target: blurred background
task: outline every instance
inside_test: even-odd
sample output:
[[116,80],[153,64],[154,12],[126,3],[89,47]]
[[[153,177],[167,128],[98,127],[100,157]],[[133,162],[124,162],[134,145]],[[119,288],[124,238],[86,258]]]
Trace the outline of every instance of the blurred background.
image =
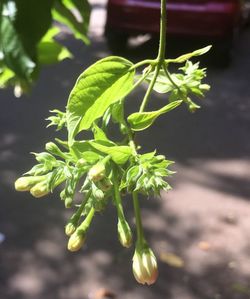
[[[134,62],[141,59],[155,56],[158,41],[148,35],[133,36],[127,45],[128,33],[124,28],[122,38],[126,35],[125,44],[115,44],[110,26],[105,38],[106,0],[91,0],[92,12],[90,24],[91,46],[84,46],[70,35],[66,29],[60,36],[61,41],[68,46],[75,56],[75,60],[66,60],[60,64],[42,69],[40,77],[31,94],[17,99],[11,90],[0,90],[1,109],[0,114],[0,194],[1,198],[0,219],[0,299],[89,299],[108,298],[131,299],[250,299],[250,105],[250,28],[232,27],[240,33],[233,36],[234,45],[230,49],[230,60],[223,61],[221,68],[222,57],[213,52],[202,59],[201,65],[208,68],[206,81],[212,87],[202,104],[202,109],[191,115],[186,109],[179,109],[158,120],[153,127],[138,136],[138,142],[148,151],[156,149],[170,159],[176,161],[173,169],[177,172],[171,179],[172,191],[163,194],[161,199],[144,199],[142,203],[142,215],[147,237],[159,261],[159,279],[152,287],[138,285],[133,277],[131,265],[133,250],[122,249],[117,239],[114,207],[110,206],[104,214],[96,216],[88,235],[86,245],[80,252],[71,253],[66,250],[67,238],[64,234],[64,226],[70,214],[64,207],[56,192],[44,199],[34,199],[27,193],[17,193],[14,189],[14,181],[35,163],[29,152],[41,152],[46,142],[53,139],[55,135],[52,128],[45,129],[45,119],[53,108],[64,109],[68,95],[78,75],[87,67],[98,59],[114,53],[120,53]],[[173,33],[168,40],[167,49],[168,55],[174,57],[188,50],[195,50],[198,43],[191,38],[176,38]],[[146,88],[142,86],[127,99],[128,112],[138,107]],[[129,197],[125,203],[129,220],[133,224],[132,204]],[[151,102],[151,109],[165,98],[155,94]]]

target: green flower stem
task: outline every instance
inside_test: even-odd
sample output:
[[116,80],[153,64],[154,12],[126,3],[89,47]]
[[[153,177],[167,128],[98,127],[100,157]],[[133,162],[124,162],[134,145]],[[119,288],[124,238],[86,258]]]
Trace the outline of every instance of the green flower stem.
[[90,225],[92,221],[93,217],[95,213],[95,209],[92,207],[87,216],[78,228],[77,231],[81,231],[86,232],[86,231]]
[[163,68],[165,73],[170,82],[180,91],[181,91],[179,86],[176,84],[168,70],[167,65],[164,61]]
[[159,62],[156,67],[154,73],[154,75],[151,81],[144,97],[142,103],[140,107],[139,112],[143,112],[144,111],[149,99],[150,95],[152,91],[158,75],[160,70],[161,64],[160,66],[160,62]]
[[91,194],[91,190],[90,192],[89,190],[81,204],[78,208],[76,212],[76,213],[73,214],[70,220],[70,222],[74,223],[75,221],[78,222],[81,216],[85,206]]
[[130,93],[131,93],[132,89],[133,90],[143,82],[151,71],[152,71],[153,66],[149,66],[148,70],[142,75],[144,76],[141,76],[141,77],[132,87],[126,94],[124,97]]
[[166,43],[166,0],[161,0],[161,10],[160,31],[160,38],[158,54],[156,61],[156,64],[154,74],[146,93],[141,104],[139,112],[143,112],[144,111],[149,100],[150,95],[152,91],[158,75],[162,65],[164,64],[165,55]]
[[161,0],[161,11],[160,28],[160,38],[158,54],[157,61],[161,64],[163,63],[165,58],[166,40],[166,31],[167,25],[166,18],[167,20],[166,13],[166,0]]
[[137,242],[138,246],[143,246],[143,245],[145,242],[144,235],[141,218],[140,205],[139,207],[138,193],[134,191],[132,194],[133,198],[133,202],[135,214],[136,222],[137,238]]
[[119,190],[119,186],[116,179],[113,179],[114,187],[114,193],[115,203],[117,210],[118,217],[121,221],[125,221],[125,218],[122,204]]

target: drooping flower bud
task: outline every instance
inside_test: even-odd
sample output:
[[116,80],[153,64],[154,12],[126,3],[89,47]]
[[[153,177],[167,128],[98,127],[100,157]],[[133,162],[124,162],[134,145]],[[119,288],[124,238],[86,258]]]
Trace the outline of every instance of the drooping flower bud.
[[117,227],[118,231],[118,234],[119,240],[122,246],[128,248],[132,245],[132,241],[133,237],[132,236],[132,232],[130,227],[126,220],[120,220],[119,218]]
[[66,208],[71,208],[72,206],[73,201],[73,197],[66,197],[64,201],[65,207]]
[[158,276],[157,260],[154,254],[150,248],[147,247],[140,250],[136,248],[133,258],[133,272],[134,276],[138,283],[151,285],[151,284],[155,283],[156,280]]
[[42,176],[25,176],[27,177],[22,177],[18,178],[15,182],[15,189],[18,191],[28,191],[37,183],[41,181],[44,177]]
[[47,144],[46,142],[45,149],[52,154],[60,157],[65,158],[65,155],[59,148],[56,144],[52,142],[48,142]]
[[32,195],[37,198],[43,197],[44,196],[48,194],[49,192],[48,186],[46,181],[41,181],[43,182],[40,182],[33,186],[30,190],[31,195]]
[[65,227],[65,233],[67,236],[71,236],[75,231],[76,230],[76,226],[71,222],[69,222]]
[[77,231],[75,231],[70,237],[68,243],[68,247],[67,245],[68,250],[73,252],[77,251],[83,246],[85,239],[85,235],[84,233],[80,233]]
[[105,177],[105,166],[102,162],[98,163],[92,167],[89,171],[88,175],[90,180],[94,181],[92,182],[97,182],[101,180]]

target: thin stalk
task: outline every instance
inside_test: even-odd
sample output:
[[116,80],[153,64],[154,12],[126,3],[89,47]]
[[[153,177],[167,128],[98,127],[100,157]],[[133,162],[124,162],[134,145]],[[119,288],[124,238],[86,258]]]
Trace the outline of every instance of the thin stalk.
[[135,214],[136,222],[137,237],[137,241],[139,245],[143,245],[145,242],[144,235],[141,218],[140,206],[139,205],[138,194],[137,192],[133,192],[132,194],[133,198],[133,202]]
[[180,91],[180,88],[175,82],[172,78],[171,75],[168,70],[167,67],[166,63],[163,64],[164,71],[167,77],[172,84]]
[[114,180],[114,192],[115,202],[117,210],[118,218],[121,220],[125,220],[125,218],[122,205],[119,189],[119,187],[116,180]]
[[76,213],[73,215],[71,220],[75,221],[73,220],[75,219],[79,219],[81,216],[85,206],[90,196],[91,192],[92,191],[88,191],[88,192],[85,197],[78,209]]
[[128,94],[143,82],[151,71],[152,71],[153,67],[154,66],[149,66],[148,70],[144,73],[142,77],[137,81],[129,91],[127,94]]
[[157,56],[155,69],[153,77],[150,83],[146,93],[141,104],[139,112],[143,112],[144,111],[149,100],[149,98],[154,86],[158,75],[161,68],[164,63],[165,56],[166,42],[166,0],[161,0],[161,8],[160,29],[160,39],[158,52],[158,56]]
[[92,207],[87,216],[82,223],[78,228],[77,230],[81,230],[86,231],[90,225],[92,221],[93,217],[95,213],[95,209]]

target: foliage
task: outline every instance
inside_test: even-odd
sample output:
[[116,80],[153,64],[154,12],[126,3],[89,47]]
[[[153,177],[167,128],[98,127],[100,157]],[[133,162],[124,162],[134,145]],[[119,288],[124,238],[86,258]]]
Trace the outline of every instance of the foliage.
[[[68,49],[57,41],[55,39],[60,32],[60,27],[54,27],[62,24],[67,25],[77,39],[81,39],[84,43],[89,44],[87,34],[90,12],[90,8],[87,0],[45,0],[41,1],[31,0],[3,0],[0,4],[0,89],[9,86],[14,86],[14,90],[17,97],[20,93],[29,91],[32,84],[37,78],[40,70],[43,65],[51,64],[59,62],[67,58],[73,57]],[[83,18],[79,22],[76,12]]]
[[[144,153],[139,145],[135,143],[135,133],[144,130],[153,125],[157,118],[184,104],[192,113],[200,107],[192,98],[203,97],[209,86],[202,83],[205,73],[205,68],[199,69],[199,63],[194,64],[189,60],[194,56],[202,55],[209,50],[210,46],[179,57],[174,59],[165,59],[165,1],[162,0],[161,34],[158,58],[151,60],[145,60],[135,64],[121,57],[112,56],[100,60],[91,66],[80,75],[69,96],[66,111],[52,110],[53,115],[48,118],[50,126],[55,126],[57,130],[65,130],[67,135],[65,140],[58,139],[45,145],[45,152],[34,154],[38,163],[22,177],[17,180],[15,186],[18,191],[29,191],[34,197],[41,197],[53,191],[57,186],[61,185],[60,197],[66,208],[75,209],[65,228],[65,233],[69,236],[68,249],[72,251],[78,251],[85,242],[88,229],[95,214],[104,211],[107,205],[111,203],[115,205],[117,212],[117,228],[119,240],[123,246],[128,247],[133,244],[132,233],[123,209],[123,200],[132,196],[136,221],[137,237],[133,262],[133,271],[137,282],[150,284],[154,283],[157,277],[157,264],[155,256],[145,240],[140,213],[138,195],[150,196],[159,195],[162,190],[171,190],[170,185],[166,180],[173,172],[168,168],[173,162],[156,152]],[[127,116],[124,112],[124,106],[128,95],[143,82],[149,84],[139,110]],[[145,111],[152,91],[165,94],[165,103],[161,109],[154,111]],[[185,63],[177,72],[170,74],[169,69],[169,63]],[[110,133],[110,127],[115,125],[117,129],[117,137],[113,138]],[[143,71],[138,75],[134,75],[140,66],[144,66]],[[80,202],[76,200],[76,193],[81,195]]]

